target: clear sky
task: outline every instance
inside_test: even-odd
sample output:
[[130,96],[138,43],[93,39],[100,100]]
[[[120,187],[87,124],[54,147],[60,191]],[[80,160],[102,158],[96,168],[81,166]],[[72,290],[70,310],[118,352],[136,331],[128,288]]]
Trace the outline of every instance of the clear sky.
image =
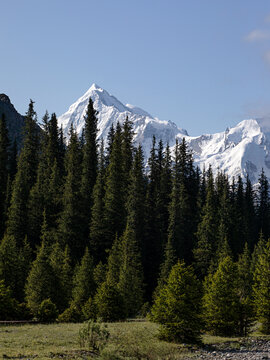
[[246,117],[270,115],[270,0],[264,0],[68,0],[0,0],[0,91],[7,94],[19,112],[25,113],[30,97],[35,101],[39,119],[47,109],[60,115],[95,82],[123,102],[139,106],[159,118],[173,121],[179,126],[187,129],[190,135],[222,131],[228,126],[233,126]]

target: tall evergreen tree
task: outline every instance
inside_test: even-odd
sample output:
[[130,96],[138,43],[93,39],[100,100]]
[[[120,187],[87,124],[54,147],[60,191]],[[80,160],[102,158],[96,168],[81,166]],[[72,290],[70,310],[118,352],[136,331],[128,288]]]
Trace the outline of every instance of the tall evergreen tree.
[[124,233],[122,239],[122,244],[121,249],[122,249],[118,288],[123,298],[127,317],[129,317],[137,315],[143,303],[143,272],[142,268],[140,252],[135,233],[135,231],[127,225]]
[[73,259],[78,260],[83,254],[86,244],[82,232],[82,222],[81,209],[82,205],[80,188],[81,180],[81,151],[77,135],[72,126],[71,127],[69,144],[65,160],[66,172],[67,174],[65,180],[62,205],[62,211],[60,215],[58,232],[59,230],[59,240],[63,247],[67,245],[69,246]]
[[7,196],[8,173],[8,151],[9,143],[8,132],[5,119],[5,115],[3,113],[0,119],[0,238],[2,238],[4,231],[6,216],[5,203]]
[[201,337],[200,332],[202,328],[201,315],[201,293],[200,284],[195,275],[191,266],[187,266],[182,262],[178,262],[172,269],[169,276],[167,284],[162,288],[159,295],[155,300],[154,304],[151,311],[151,320],[161,324],[160,334],[163,339],[171,341],[187,343],[195,343],[201,341]]
[[227,257],[220,262],[217,271],[213,274],[209,274],[206,279],[204,285],[203,310],[204,320],[208,331],[215,335],[231,336],[239,334],[239,298],[237,292],[237,278],[235,275],[237,271],[236,266],[230,257]]
[[37,123],[36,114],[34,110],[34,104],[32,100],[30,102],[28,111],[25,118],[24,137],[23,147],[20,154],[18,164],[18,170],[15,177],[10,206],[8,214],[7,230],[8,234],[14,236],[18,244],[22,244],[24,238],[26,233],[26,226],[25,228],[27,209],[27,204],[30,191],[36,180],[37,167],[38,163],[39,145],[39,133]]
[[266,239],[268,239],[270,235],[270,224],[269,226],[270,218],[270,204],[269,189],[269,185],[268,180],[265,174],[263,168],[261,174],[259,178],[258,205],[258,210],[257,208],[258,216],[258,221],[259,231],[262,231],[263,234]]
[[270,259],[270,239],[266,245],[262,252],[258,257],[254,275],[253,295],[256,314],[258,319],[262,325],[261,327],[261,331],[266,334],[270,334],[270,271],[269,267]]
[[110,249],[114,238],[116,234],[121,235],[124,228],[126,218],[124,188],[123,160],[122,153],[122,131],[119,122],[117,125],[111,152],[110,161],[107,170],[105,188],[104,220],[104,249]]
[[72,294],[73,301],[79,306],[83,306],[88,299],[94,295],[95,291],[95,285],[93,277],[94,266],[93,259],[89,252],[88,248],[86,248],[79,267],[78,267],[74,277],[74,284]]
[[253,324],[254,318],[254,312],[252,300],[252,281],[251,264],[251,260],[249,251],[247,243],[245,243],[244,249],[243,253],[239,256],[237,264],[238,276],[237,289],[238,287],[238,294],[240,301],[240,305],[239,312],[240,316],[239,327],[239,331],[241,336],[247,336],[250,331]]
[[96,182],[98,166],[98,161],[97,126],[98,121],[97,116],[98,112],[93,108],[93,102],[91,98],[89,98],[89,101],[86,114],[84,118],[85,120],[85,130],[84,134],[85,138],[85,143],[83,147],[82,175],[81,191],[82,197],[82,228],[83,236],[88,240],[89,232],[89,224],[91,217],[91,210],[93,203],[93,189]]
[[195,266],[200,276],[204,277],[208,273],[208,269],[210,265],[214,255],[216,251],[217,228],[217,213],[215,192],[213,180],[213,176],[211,168],[209,168],[207,178],[207,188],[206,201],[204,206],[202,210],[201,220],[198,225],[197,236],[198,241],[196,246],[194,249]]
[[105,163],[104,144],[102,139],[100,148],[99,157],[99,161],[97,178],[96,183],[93,190],[93,206],[91,211],[90,234],[90,248],[93,255],[94,261],[96,264],[100,261],[105,262],[106,256],[106,247],[104,243],[104,209],[105,187]]
[[54,303],[56,299],[56,281],[54,272],[49,260],[50,254],[50,247],[44,239],[41,245],[36,258],[32,265],[29,275],[27,279],[26,288],[26,300],[29,307],[33,315],[37,315],[40,305],[43,300],[50,299]]

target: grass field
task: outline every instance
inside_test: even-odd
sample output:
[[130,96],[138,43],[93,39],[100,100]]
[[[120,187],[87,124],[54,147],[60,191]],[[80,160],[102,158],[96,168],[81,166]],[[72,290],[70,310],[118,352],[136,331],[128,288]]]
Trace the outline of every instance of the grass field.
[[[20,325],[15,326],[11,325],[0,326],[0,358],[9,359],[87,359],[120,360],[126,359],[133,360],[172,360],[192,358],[197,348],[190,349],[182,345],[163,342],[157,339],[158,325],[149,322],[137,321],[135,322],[129,322],[108,324],[108,329],[110,333],[109,341],[100,354],[95,353],[86,348],[81,348],[79,342],[79,334],[82,324]],[[206,335],[203,339],[205,344],[221,343],[231,341],[235,342],[238,338],[221,338]]]
[[106,346],[99,355],[92,352],[87,349],[80,348],[78,338],[79,330],[83,324],[20,325],[14,326],[9,325],[0,327],[0,358],[21,359],[92,359],[92,358],[108,360],[129,359],[146,359],[151,360],[164,359],[168,360],[181,359],[187,354],[188,349],[178,344],[172,344],[161,341],[157,339],[157,325],[147,322],[127,322],[123,323],[118,323],[108,324],[108,329],[111,335]]

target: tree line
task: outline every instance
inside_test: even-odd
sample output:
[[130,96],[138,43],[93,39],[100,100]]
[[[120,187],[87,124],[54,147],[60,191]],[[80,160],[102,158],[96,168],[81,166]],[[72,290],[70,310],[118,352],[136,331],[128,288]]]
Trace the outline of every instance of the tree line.
[[[194,302],[196,316],[204,312],[204,326],[215,333],[247,333],[256,312],[263,318],[259,308],[262,297],[268,298],[265,271],[270,248],[266,241],[270,235],[270,202],[268,181],[262,169],[257,190],[254,189],[248,177],[243,180],[240,176],[230,182],[226,174],[220,171],[214,178],[211,168],[201,171],[194,166],[192,153],[184,139],[176,142],[173,154],[168,145],[153,137],[149,159],[145,161],[142,147],[133,144],[134,130],[129,119],[111,126],[106,142],[97,140],[97,112],[89,98],[84,130],[79,138],[72,125],[69,130],[69,141],[66,145],[62,129],[58,128],[56,115],[46,113],[42,120],[42,131],[38,130],[36,113],[31,100],[25,118],[23,148],[17,153],[16,142],[10,143],[4,113],[0,119],[0,318],[5,319],[33,317],[41,318],[48,309],[61,321],[77,321],[98,316],[109,322],[147,313],[153,304],[150,317],[156,321],[168,323],[158,313],[169,307],[169,286],[190,283],[185,291],[199,300]],[[235,301],[236,307],[222,305],[223,314],[213,315],[210,305],[219,296]],[[230,314],[237,308],[240,318],[232,319]],[[221,325],[228,318],[231,325]],[[220,285],[226,279],[232,283]],[[224,292],[227,285],[231,295]],[[263,328],[270,330],[268,322]],[[182,276],[190,277],[187,282]]]

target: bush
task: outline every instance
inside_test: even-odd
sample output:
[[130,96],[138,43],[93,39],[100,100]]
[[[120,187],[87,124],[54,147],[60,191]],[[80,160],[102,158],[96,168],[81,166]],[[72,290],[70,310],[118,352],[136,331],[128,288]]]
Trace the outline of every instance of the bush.
[[104,348],[108,341],[110,334],[107,328],[107,326],[101,323],[93,321],[94,320],[89,320],[88,322],[84,323],[83,327],[79,330],[79,343],[81,348],[86,347],[90,350],[97,351],[99,352]]
[[77,323],[82,321],[82,314],[80,309],[79,306],[74,303],[72,303],[69,308],[66,309],[63,313],[58,316],[58,321],[62,323]]
[[58,315],[58,312],[56,306],[50,299],[43,300],[39,307],[38,312],[38,317],[39,321],[47,323],[55,322],[56,319]]

